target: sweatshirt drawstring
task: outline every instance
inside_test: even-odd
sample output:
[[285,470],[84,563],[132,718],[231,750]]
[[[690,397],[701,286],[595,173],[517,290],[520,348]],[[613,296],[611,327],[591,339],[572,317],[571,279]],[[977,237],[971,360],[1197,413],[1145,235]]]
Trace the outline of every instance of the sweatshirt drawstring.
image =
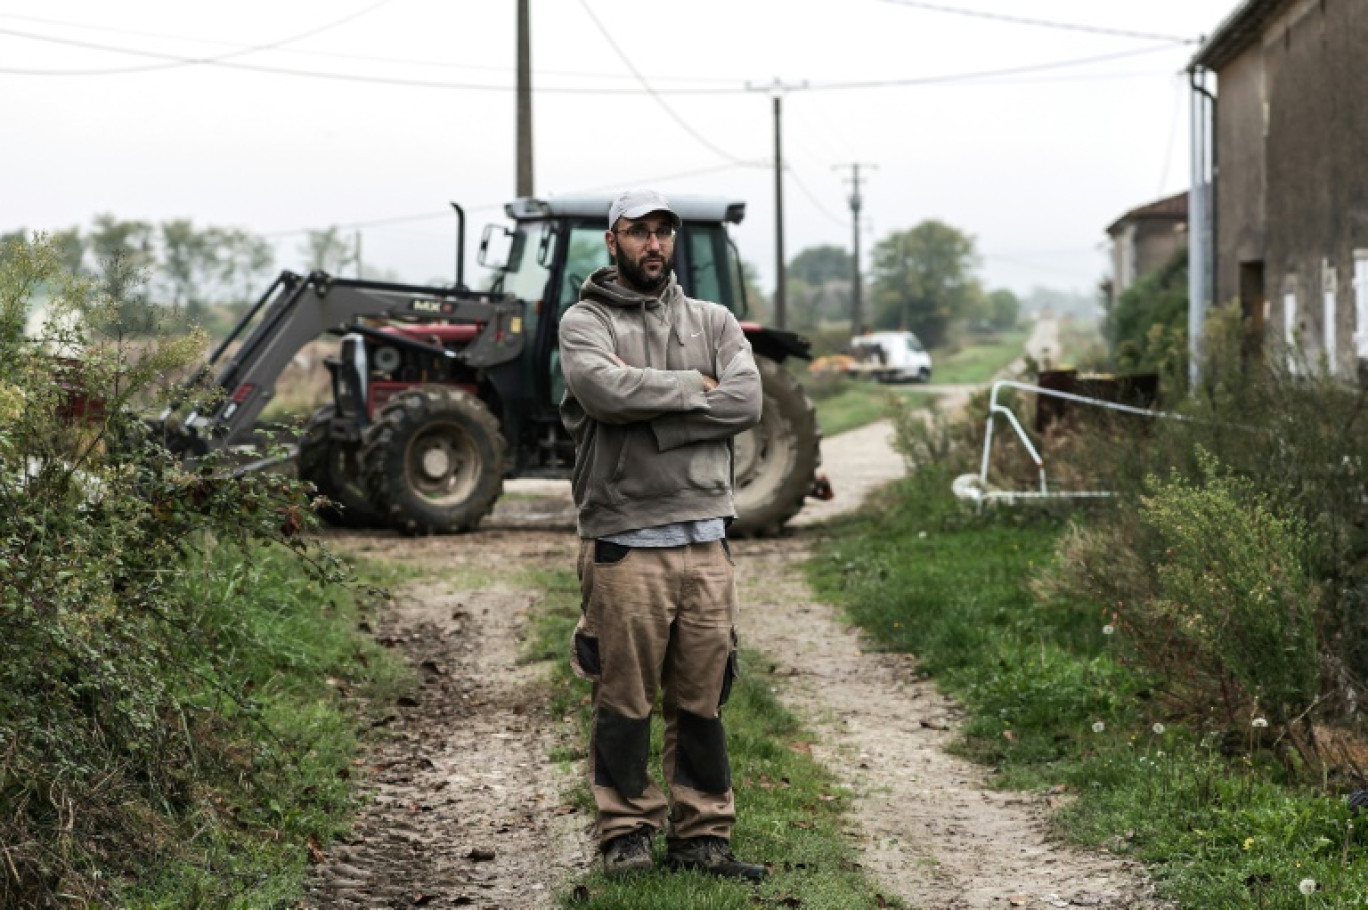
[[640,303],[640,309],[643,325],[643,335],[645,354],[645,368],[651,368],[650,347],[650,335],[646,309],[646,300],[643,298]]

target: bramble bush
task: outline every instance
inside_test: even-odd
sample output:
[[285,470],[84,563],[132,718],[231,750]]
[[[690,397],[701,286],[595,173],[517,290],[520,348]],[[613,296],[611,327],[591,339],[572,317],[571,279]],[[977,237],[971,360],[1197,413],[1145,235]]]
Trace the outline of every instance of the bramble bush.
[[[153,402],[166,376],[190,364],[204,347],[200,335],[130,338],[121,330],[131,305],[88,279],[64,273],[52,248],[40,240],[0,248],[0,602],[0,906],[100,905],[186,853],[212,824],[272,826],[289,837],[307,836],[278,817],[267,820],[252,808],[252,795],[308,749],[271,730],[261,690],[284,655],[263,647],[244,601],[215,594],[241,584],[245,566],[272,561],[271,549],[287,549],[315,580],[340,579],[338,564],[297,533],[311,521],[305,489],[293,479],[264,474],[224,480],[207,460],[190,470],[147,437],[132,405]],[[38,338],[24,335],[30,304],[45,296],[49,315]]]
[[1200,380],[1174,408],[1182,419],[1145,421],[1142,425],[1077,442],[1071,454],[1091,471],[1106,476],[1119,496],[1116,507],[1077,524],[1061,543],[1057,565],[1038,587],[1043,595],[1082,598],[1113,614],[1134,661],[1150,672],[1175,711],[1227,731],[1248,730],[1252,717],[1268,723],[1267,738],[1290,744],[1317,770],[1354,763],[1348,752],[1329,756],[1321,725],[1361,728],[1368,664],[1368,476],[1360,453],[1368,446],[1368,391],[1287,350],[1272,350],[1266,363],[1249,356],[1253,347],[1236,306],[1212,313]]

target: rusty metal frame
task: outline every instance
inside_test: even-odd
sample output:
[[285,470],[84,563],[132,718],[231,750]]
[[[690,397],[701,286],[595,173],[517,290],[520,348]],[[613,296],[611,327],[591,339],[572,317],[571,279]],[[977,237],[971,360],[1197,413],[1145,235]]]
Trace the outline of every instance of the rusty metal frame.
[[[1190,417],[1172,412],[1152,410],[1010,380],[998,380],[992,384],[982,458],[979,473],[962,475],[953,480],[952,489],[956,497],[980,506],[1000,501],[1011,504],[1021,500],[1076,499],[1104,499],[1117,495],[1112,491],[1049,491],[1044,460],[1041,454],[1032,443],[1014,412],[999,402],[1000,389],[1009,388],[1142,417],[1191,421]],[[995,416],[1002,414],[1036,465],[1039,489],[1017,491],[994,489],[988,481],[991,448],[994,436]]]

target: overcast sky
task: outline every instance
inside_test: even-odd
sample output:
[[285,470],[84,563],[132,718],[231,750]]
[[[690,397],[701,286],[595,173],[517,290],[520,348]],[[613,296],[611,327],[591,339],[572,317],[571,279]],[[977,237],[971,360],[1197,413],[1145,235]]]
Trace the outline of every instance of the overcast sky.
[[[777,79],[795,89],[784,96],[786,250],[790,257],[808,245],[850,243],[849,164],[865,165],[864,250],[887,233],[936,217],[976,236],[986,284],[1025,292],[1038,285],[1091,293],[1106,269],[1104,228],[1126,209],[1187,188],[1189,100],[1183,70],[1195,47],[1181,42],[1212,32],[1236,0],[933,0],[693,0],[671,4],[621,0],[531,0],[536,192],[552,194],[653,184],[664,192],[725,194],[750,203],[736,243],[770,286],[774,269],[773,119],[768,87]],[[471,241],[514,193],[516,4],[511,0],[236,0],[231,4],[149,0],[0,0],[0,231],[88,226],[97,213],[154,221],[188,217],[199,225],[241,226],[274,238],[278,267],[301,268],[302,230],[335,224],[361,230],[364,259],[417,283],[451,275],[454,232],[447,200],[460,201],[471,215]],[[1007,70],[1011,76],[951,78]],[[1006,20],[1046,20],[1061,28]]]

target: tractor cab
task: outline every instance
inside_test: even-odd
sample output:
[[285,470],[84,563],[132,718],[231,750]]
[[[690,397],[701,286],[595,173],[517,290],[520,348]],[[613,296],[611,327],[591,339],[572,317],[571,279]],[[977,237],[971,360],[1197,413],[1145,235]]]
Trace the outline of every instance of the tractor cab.
[[[528,301],[525,331],[534,355],[529,359],[527,380],[534,391],[532,397],[541,416],[556,411],[564,391],[559,362],[557,334],[560,316],[579,299],[580,288],[592,272],[611,263],[605,242],[606,218],[612,199],[610,195],[563,195],[546,199],[523,197],[507,204],[505,210],[513,226],[488,225],[483,232],[479,249],[480,264],[495,271],[491,289]],[[727,231],[727,224],[739,223],[745,215],[745,203],[723,197],[671,197],[671,206],[683,221],[675,247],[675,273],[682,288],[689,296],[723,304],[742,320],[748,313],[739,257]]]

